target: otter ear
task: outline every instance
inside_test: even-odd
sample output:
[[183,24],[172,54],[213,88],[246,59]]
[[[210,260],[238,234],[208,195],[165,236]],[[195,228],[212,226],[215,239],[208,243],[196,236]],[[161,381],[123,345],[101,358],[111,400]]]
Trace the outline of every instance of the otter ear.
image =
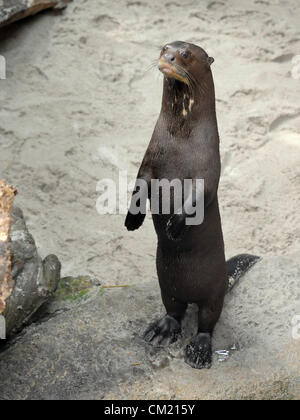
[[207,60],[209,65],[213,64],[214,60],[215,61],[213,57],[208,57]]

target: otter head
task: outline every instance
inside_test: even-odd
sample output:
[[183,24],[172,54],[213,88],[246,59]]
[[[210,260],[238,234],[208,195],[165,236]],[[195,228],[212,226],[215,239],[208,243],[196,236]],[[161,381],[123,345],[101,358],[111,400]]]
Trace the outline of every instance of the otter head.
[[163,73],[165,77],[177,80],[188,85],[198,83],[204,78],[206,73],[210,71],[210,67],[214,60],[213,58],[208,56],[208,55],[202,48],[190,43],[179,41],[166,44],[162,49],[159,59],[158,66],[159,70]]

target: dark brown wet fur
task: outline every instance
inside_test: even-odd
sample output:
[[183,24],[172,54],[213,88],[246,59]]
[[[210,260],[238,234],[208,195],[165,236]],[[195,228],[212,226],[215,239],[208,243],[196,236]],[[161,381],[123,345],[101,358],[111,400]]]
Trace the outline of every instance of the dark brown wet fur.
[[[220,175],[219,137],[216,117],[214,84],[210,65],[212,61],[203,49],[191,44],[180,42],[168,44],[161,54],[162,59],[171,64],[186,81],[186,83],[169,77],[164,77],[162,105],[160,114],[149,145],[138,174],[138,178],[145,179],[149,184],[151,179],[205,179],[205,218],[202,224],[195,226],[186,226],[184,215],[153,215],[153,220],[158,239],[157,254],[157,271],[163,302],[168,315],[151,325],[145,333],[145,340],[156,346],[164,346],[176,341],[181,329],[180,324],[189,303],[195,303],[199,306],[198,325],[198,332],[186,349],[185,354],[185,361],[194,368],[210,368],[212,356],[211,336],[222,310],[224,298],[228,284],[224,248],[217,193]],[[144,215],[133,215],[129,212],[125,223],[128,230],[135,230],[143,223]]]

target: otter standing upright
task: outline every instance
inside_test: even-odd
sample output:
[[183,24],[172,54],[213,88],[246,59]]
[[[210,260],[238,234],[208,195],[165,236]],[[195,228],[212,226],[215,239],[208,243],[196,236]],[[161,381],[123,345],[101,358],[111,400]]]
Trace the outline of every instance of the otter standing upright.
[[[216,118],[214,85],[210,66],[213,61],[202,48],[189,43],[177,41],[166,45],[161,52],[158,64],[159,69],[164,75],[162,106],[160,114],[149,145],[140,168],[137,178],[143,180],[147,188],[147,197],[151,200],[151,180],[169,180],[204,179],[204,222],[198,225],[190,226],[186,224],[187,213],[172,211],[168,214],[153,214],[153,220],[158,239],[157,254],[157,270],[162,298],[167,314],[161,319],[149,326],[144,336],[145,340],[155,346],[165,346],[177,340],[181,330],[181,322],[189,303],[196,303],[199,309],[198,316],[198,332],[185,349],[185,361],[194,368],[210,368],[212,359],[211,337],[222,310],[224,298],[228,285],[228,278],[217,194],[220,175],[219,137]],[[145,217],[145,211],[141,211],[136,214],[129,210],[125,223],[128,230],[135,230],[141,226]],[[136,187],[133,193],[133,202],[136,194],[140,193],[140,187]],[[192,191],[192,200],[198,199]],[[256,257],[250,257],[249,266]],[[145,209],[145,201],[140,207]]]

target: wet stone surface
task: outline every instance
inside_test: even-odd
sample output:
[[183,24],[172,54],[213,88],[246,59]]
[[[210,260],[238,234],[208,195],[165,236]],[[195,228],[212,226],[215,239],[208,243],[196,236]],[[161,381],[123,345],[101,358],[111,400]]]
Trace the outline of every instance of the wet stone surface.
[[[67,296],[76,295],[76,299],[62,299],[59,292],[46,309],[48,316],[41,322],[32,325],[16,340],[0,354],[0,399],[46,399],[157,398],[226,398],[296,399],[299,395],[299,342],[292,337],[292,319],[295,313],[300,313],[299,300],[299,285],[300,265],[298,259],[291,257],[265,257],[253,267],[227,296],[224,310],[215,332],[213,343],[213,364],[210,370],[195,370],[184,364],[183,349],[196,331],[196,309],[191,305],[184,320],[182,336],[167,348],[154,348],[143,341],[142,336],[148,324],[163,314],[158,286],[155,282],[124,288],[102,289],[96,281],[82,277],[64,280],[61,289],[67,288]],[[82,290],[88,290],[88,294],[78,295],[82,280]]]

